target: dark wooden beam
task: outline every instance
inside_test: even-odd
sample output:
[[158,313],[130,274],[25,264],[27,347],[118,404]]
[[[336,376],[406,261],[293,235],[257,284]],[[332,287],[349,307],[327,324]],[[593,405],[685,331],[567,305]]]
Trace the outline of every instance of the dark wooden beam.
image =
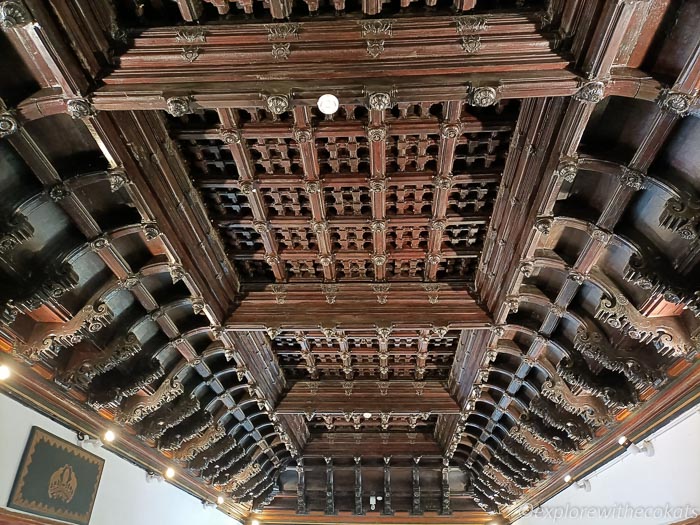
[[395,414],[411,414],[421,412],[428,412],[435,414],[459,413],[460,408],[441,384],[436,381],[421,382],[420,396],[417,394],[416,385],[408,381],[389,381],[387,395],[381,395],[376,382],[359,380],[353,381],[351,394],[347,395],[341,381],[324,380],[312,382],[315,395],[309,395],[309,383],[295,382],[276,408],[276,413],[323,414],[343,414],[349,412],[377,414],[381,412],[391,412]]

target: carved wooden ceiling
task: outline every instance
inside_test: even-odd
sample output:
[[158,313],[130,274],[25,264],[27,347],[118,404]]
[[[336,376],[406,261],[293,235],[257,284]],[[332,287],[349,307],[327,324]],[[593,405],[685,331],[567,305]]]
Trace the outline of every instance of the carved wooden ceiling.
[[[18,372],[1,387],[88,435],[120,427],[114,451],[152,471],[178,466],[173,483],[207,501],[225,495],[222,510],[242,520],[253,512],[268,523],[360,522],[364,515],[410,523],[425,513],[434,522],[484,523],[495,513],[510,521],[562,490],[566,473],[578,479],[621,450],[617,437],[638,438],[697,400],[700,390],[700,199],[699,3],[619,0],[524,2],[459,0],[326,2],[195,0],[160,1],[0,0],[2,66],[0,114],[0,357]],[[336,95],[341,106],[332,116],[321,113],[315,103],[324,92]]]

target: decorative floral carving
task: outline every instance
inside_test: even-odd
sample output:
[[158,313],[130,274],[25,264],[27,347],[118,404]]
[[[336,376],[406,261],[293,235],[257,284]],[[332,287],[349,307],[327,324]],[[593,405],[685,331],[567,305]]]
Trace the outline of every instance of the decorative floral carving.
[[58,184],[54,186],[49,190],[49,198],[54,202],[59,202],[69,196],[71,192],[69,188],[64,184]]
[[536,218],[535,226],[534,226],[536,230],[544,235],[549,235],[554,222],[553,217],[549,216],[540,216]]
[[386,304],[388,300],[388,293],[390,289],[390,284],[386,283],[379,283],[377,284],[373,284],[372,287],[373,290],[377,296],[377,302],[380,304]]
[[689,113],[693,103],[693,97],[687,94],[681,92],[677,92],[669,89],[663,89],[657,99],[657,102],[661,109],[662,109],[678,116],[683,117]]
[[557,176],[568,182],[573,182],[575,179],[578,172],[578,159],[569,157],[563,157],[560,161],[555,173]]
[[275,298],[276,304],[285,304],[287,295],[287,289],[286,285],[282,284],[275,284],[271,286],[271,291]]
[[298,143],[302,144],[307,143],[311,141],[313,136],[311,130],[304,130],[298,129],[294,131],[294,138]]
[[219,130],[219,135],[222,141],[226,144],[240,144],[242,140],[241,132],[236,129],[227,128],[223,128]]
[[366,43],[367,47],[367,51],[368,55],[374,59],[379,58],[384,51],[384,40],[368,40]]
[[428,295],[428,300],[430,304],[437,304],[439,300],[439,294],[441,287],[439,283],[422,283],[423,288]]
[[281,261],[280,257],[277,254],[274,253],[270,254],[265,254],[264,257],[265,262],[269,265],[272,266],[280,263]]
[[506,298],[505,304],[509,311],[513,313],[517,313],[519,309],[519,297],[515,296],[511,296]]
[[532,261],[522,261],[520,265],[520,272],[527,278],[531,277],[534,270],[534,265]]
[[114,170],[110,170],[108,178],[109,178],[110,191],[114,193],[123,187],[128,181],[128,179],[124,171],[120,169],[116,169]]
[[487,107],[496,104],[497,100],[497,90],[492,87],[478,87],[471,90],[468,100],[471,105],[479,107]]
[[298,38],[301,28],[301,23],[292,23],[288,22],[286,23],[282,23],[270,24],[264,25],[268,32],[268,40],[283,40],[292,38],[294,39]]
[[594,80],[594,81],[583,82],[580,86],[578,90],[573,96],[574,99],[581,102],[594,103],[600,102],[605,97],[605,86],[603,82]]
[[155,222],[141,222],[141,228],[147,241],[151,241],[155,239],[161,235],[161,233]]
[[362,37],[382,35],[392,36],[392,21],[388,20],[366,20],[360,22]]
[[291,53],[291,43],[273,43],[271,52],[273,59],[278,60],[288,60]]
[[200,46],[187,46],[182,48],[181,53],[181,58],[186,62],[192,63],[198,59],[200,55]]
[[461,46],[464,52],[468,54],[475,54],[479,52],[482,48],[481,36],[475,35],[469,35],[467,36],[463,36],[461,40]]
[[334,304],[336,301],[337,295],[339,291],[339,286],[336,284],[329,283],[325,284],[321,284],[321,288],[322,292],[325,296],[328,304]]
[[386,180],[382,178],[374,178],[369,181],[370,192],[376,193],[380,192],[385,191],[386,187]]
[[186,43],[190,44],[195,43],[206,43],[206,29],[202,26],[188,26],[177,28],[175,40],[179,43]]
[[453,179],[452,174],[442,175],[442,176],[438,175],[434,176],[432,180],[434,186],[439,189],[446,191],[452,189]]
[[454,17],[453,19],[456,24],[456,29],[459,34],[468,34],[476,32],[485,31],[488,27],[488,20],[486,16],[465,15],[467,16]]
[[627,167],[623,167],[620,179],[621,184],[635,191],[638,191],[642,189],[644,185],[645,175],[641,172]]
[[373,110],[382,111],[392,108],[392,102],[390,94],[385,92],[377,92],[371,93],[368,97],[368,105],[369,109]]
[[441,127],[441,136],[446,139],[454,139],[460,136],[461,130],[461,126],[458,124],[443,124]]
[[32,22],[33,18],[27,8],[21,0],[5,0],[0,3],[0,28],[6,30],[23,26]]
[[382,266],[386,263],[387,259],[387,258],[386,254],[374,254],[371,258],[373,263],[377,266]]
[[176,263],[169,263],[168,268],[173,284],[175,284],[180,281],[184,279],[186,275],[184,268],[180,264]]
[[387,135],[386,127],[372,127],[367,129],[367,135],[368,139],[372,142],[377,142],[385,140]]
[[271,95],[266,98],[266,105],[270,112],[274,115],[280,115],[284,113],[290,109],[290,100],[289,96],[285,95]]
[[427,262],[430,264],[435,265],[439,264],[442,259],[442,257],[440,253],[429,253],[426,258]]
[[0,103],[0,138],[6,137],[11,135],[15,133],[19,130],[19,123],[14,112],[10,111],[1,111],[3,108],[2,104]]
[[190,98],[182,96],[184,97],[171,97],[166,100],[166,111],[174,117],[181,117],[185,115],[193,112],[191,107]]

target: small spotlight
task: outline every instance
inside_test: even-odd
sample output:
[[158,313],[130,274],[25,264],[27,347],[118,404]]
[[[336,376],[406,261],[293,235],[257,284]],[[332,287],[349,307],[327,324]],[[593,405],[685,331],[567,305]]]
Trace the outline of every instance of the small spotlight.
[[566,483],[570,483],[572,480],[572,476],[569,474],[568,474],[564,477],[564,480]]
[[172,467],[168,467],[166,471],[165,472],[165,477],[168,479],[172,479],[175,475],[175,471]]
[[11,375],[11,371],[9,367],[5,365],[0,365],[0,380],[7,380]]
[[103,437],[103,441],[109,443],[113,442],[116,438],[116,436],[115,432],[111,430],[108,430],[104,433]]
[[339,102],[336,96],[329,94],[325,94],[318,98],[317,105],[318,109],[323,113],[327,115],[332,115],[338,110],[339,106]]
[[219,495],[217,498],[217,504],[219,505],[223,505],[225,501],[225,498],[223,496]]
[[618,439],[618,444],[621,446],[626,446],[628,442],[628,441],[627,437],[623,435]]
[[256,519],[254,519],[251,521],[251,525],[260,525],[260,521]]
[[366,419],[368,419],[372,417],[372,414],[369,412],[365,412],[364,414],[363,412],[363,417]]

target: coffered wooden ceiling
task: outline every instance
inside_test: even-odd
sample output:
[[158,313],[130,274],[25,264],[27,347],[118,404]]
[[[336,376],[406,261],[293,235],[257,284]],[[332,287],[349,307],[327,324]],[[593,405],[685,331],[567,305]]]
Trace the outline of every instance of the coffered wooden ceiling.
[[[578,479],[621,451],[619,435],[638,439],[698,399],[700,343],[700,98],[700,2],[581,0],[540,2],[469,0],[381,1],[251,0],[0,0],[2,66],[0,114],[0,358],[17,372],[2,388],[78,430],[95,436],[109,427],[121,429],[113,450],[153,472],[177,465],[175,484],[205,500],[227,497],[220,509],[241,520],[255,514],[267,523],[368,522],[486,523],[496,513],[510,521],[562,490],[566,473]],[[315,105],[324,92],[339,98],[339,111],[325,116]]]

